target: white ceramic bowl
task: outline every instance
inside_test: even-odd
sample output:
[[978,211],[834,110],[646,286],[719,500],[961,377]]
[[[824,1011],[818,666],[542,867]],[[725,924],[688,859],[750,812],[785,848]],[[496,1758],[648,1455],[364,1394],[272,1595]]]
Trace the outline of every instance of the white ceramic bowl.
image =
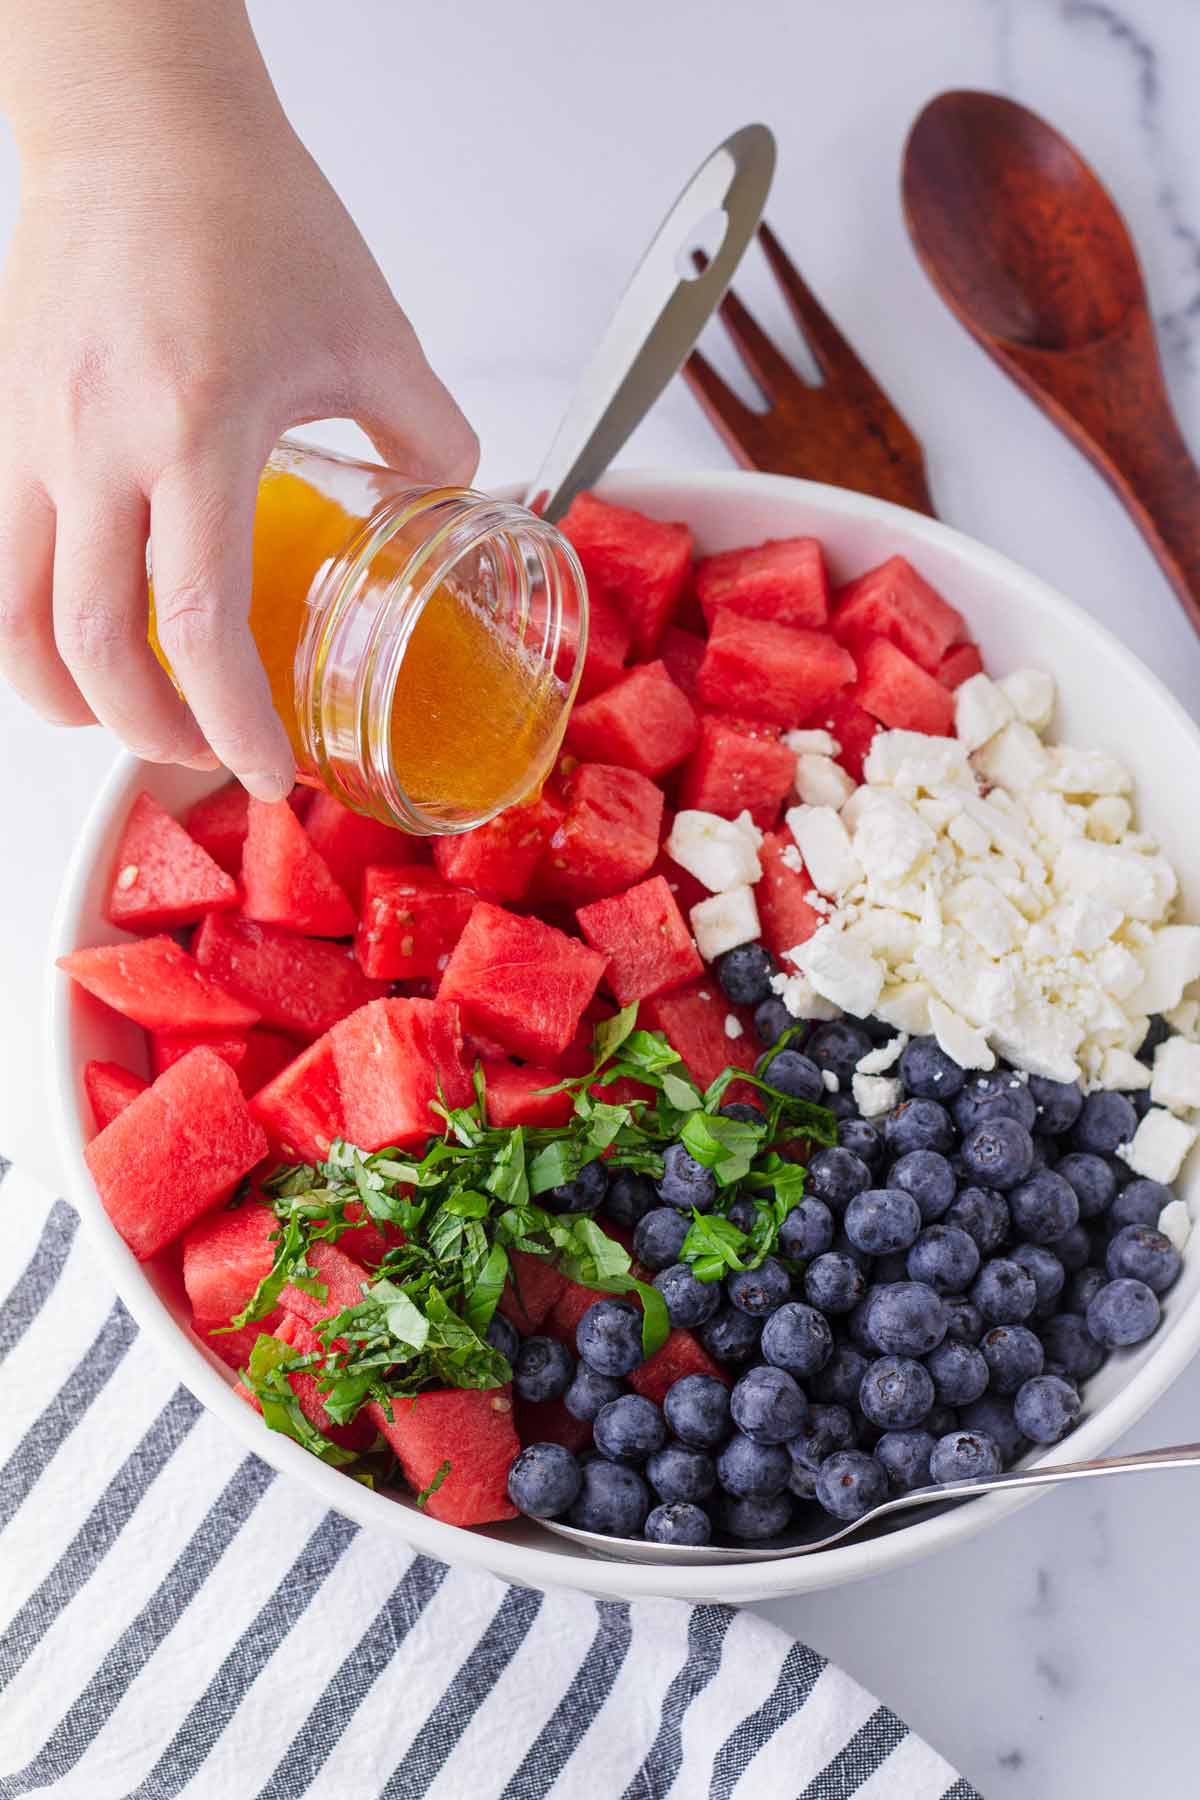
[[[967,616],[993,674],[1035,664],[1055,672],[1061,697],[1055,729],[1063,739],[1117,751],[1136,772],[1141,825],[1160,839],[1182,878],[1182,916],[1200,917],[1200,836],[1194,829],[1194,797],[1200,789],[1200,733],[1171,695],[1121,644],[1077,607],[1008,560],[934,521],[853,493],[775,476],[740,473],[622,473],[601,484],[607,498],[690,524],[702,553],[800,532],[819,536],[839,581],[901,551]],[[526,1586],[576,1586],[598,1595],[740,1602],[772,1598],[864,1578],[965,1539],[1028,1501],[1020,1496],[976,1500],[893,1531],[806,1558],[720,1567],[656,1567],[615,1555],[599,1561],[526,1521],[475,1532],[436,1522],[405,1500],[368,1491],[267,1429],[234,1391],[234,1376],[187,1328],[188,1315],[177,1277],[138,1263],[106,1219],[81,1155],[93,1127],[81,1077],[88,1058],[109,1058],[145,1068],[142,1033],[51,970],[49,994],[49,1074],[67,1193],[80,1212],[121,1298],[184,1383],[256,1454],[368,1529],[391,1534],[440,1559],[479,1566]],[[1161,1332],[1139,1350],[1114,1357],[1089,1386],[1084,1423],[1044,1461],[1097,1456],[1136,1420],[1183,1368],[1200,1343],[1200,1255],[1192,1254],[1166,1304]],[[94,804],[65,882],[52,940],[55,953],[120,937],[102,915],[119,829],[136,791],[145,787],[176,814],[214,785],[217,778],[144,765],[122,757]],[[1198,1180],[1193,1162],[1181,1190],[1194,1196]]]

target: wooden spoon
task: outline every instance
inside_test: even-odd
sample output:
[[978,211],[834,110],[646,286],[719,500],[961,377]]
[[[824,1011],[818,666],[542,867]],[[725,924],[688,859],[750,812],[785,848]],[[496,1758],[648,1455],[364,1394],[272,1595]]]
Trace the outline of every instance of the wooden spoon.
[[914,123],[903,157],[902,196],[909,233],[926,272],[959,321],[1102,472],[1141,530],[1196,628],[1200,632],[1200,476],[1169,405],[1138,256],[1123,220],[1101,182],[1068,141],[1033,112],[1003,97],[983,92],[951,91],[932,100]]

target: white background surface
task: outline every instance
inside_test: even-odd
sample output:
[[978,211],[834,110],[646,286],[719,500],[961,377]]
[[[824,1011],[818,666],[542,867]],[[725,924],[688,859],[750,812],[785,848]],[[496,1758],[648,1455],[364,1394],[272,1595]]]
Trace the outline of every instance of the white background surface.
[[[404,6],[369,0],[320,7],[261,0],[251,10],[292,119],[344,197],[484,443],[484,483],[531,473],[634,260],[692,166],[733,127],[760,117],[776,130],[782,159],[768,215],[798,263],[924,441],[939,514],[1056,582],[1124,636],[1194,711],[1200,701],[1200,648],[1140,540],[1097,477],[954,325],[916,267],[899,215],[896,169],[906,129],[927,97],[954,85],[999,88],[1047,113],[1080,146],[1116,194],[1142,250],[1173,396],[1194,449],[1200,450],[1200,12],[1190,0],[906,0],[741,0],[537,4]],[[1196,1477],[1169,1475],[1050,1497],[973,1544],[874,1584],[769,1608],[772,1617],[844,1663],[943,1749],[989,1795],[1045,1800],[1108,1800],[1140,1789],[1162,1800],[1196,1791],[1199,1564],[1195,1551]],[[96,733],[54,734],[0,694],[5,891],[0,953],[0,1151],[53,1180],[36,1059],[43,937],[64,861],[111,749]],[[621,458],[628,464],[722,465],[726,458],[686,391],[676,383]],[[1192,1371],[1138,1429],[1140,1444],[1200,1438],[1200,1371]],[[780,308],[753,252],[739,286],[790,347]],[[0,138],[0,242],[18,203],[16,158]]]

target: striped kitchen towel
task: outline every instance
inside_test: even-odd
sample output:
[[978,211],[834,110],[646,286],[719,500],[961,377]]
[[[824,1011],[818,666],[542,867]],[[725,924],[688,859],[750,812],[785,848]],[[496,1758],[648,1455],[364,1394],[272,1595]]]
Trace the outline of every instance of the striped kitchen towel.
[[631,1605],[521,1589],[439,1563],[356,1528],[239,1448],[157,1359],[99,1273],[73,1211],[0,1161],[4,1253],[0,1261],[0,1798],[47,1791],[71,1800],[378,1800],[619,1800],[797,1800],[972,1800],[975,1790],[891,1712],[823,1659],[746,1611],[652,1600]]

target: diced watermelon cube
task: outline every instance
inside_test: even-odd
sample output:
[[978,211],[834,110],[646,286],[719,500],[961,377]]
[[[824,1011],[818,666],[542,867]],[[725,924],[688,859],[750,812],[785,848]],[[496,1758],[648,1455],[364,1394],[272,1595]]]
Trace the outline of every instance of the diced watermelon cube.
[[163,1074],[85,1147],[85,1158],[108,1216],[139,1259],[149,1258],[183,1232],[200,1215],[229,1197],[239,1180],[267,1153],[267,1137],[248,1110],[234,1071],[210,1050],[198,1048]]
[[517,1397],[515,1403],[515,1421],[517,1434],[522,1447],[537,1443],[552,1442],[563,1446],[576,1455],[592,1442],[592,1427],[590,1422],[578,1419],[568,1411],[561,1399],[538,1403],[529,1402]]
[[710,622],[722,607],[749,617],[772,620],[784,625],[812,628],[825,627],[829,613],[829,586],[820,542],[811,536],[767,541],[759,545],[722,552],[698,561],[695,571],[695,589],[706,618]]
[[249,829],[242,862],[243,910],[245,917],[317,937],[342,937],[352,934],[357,923],[354,908],[286,801],[268,804],[252,798],[249,808]]
[[934,675],[930,675],[892,642],[884,638],[875,638],[862,643],[858,655],[859,677],[852,692],[856,703],[886,726],[907,729],[934,735],[952,735],[954,728],[954,701],[951,693]]
[[714,615],[705,656],[698,679],[701,698],[717,710],[791,727],[798,725],[856,676],[854,659],[826,633],[781,625],[772,621],[747,618],[723,607]]
[[370,868],[364,873],[361,916],[354,949],[364,973],[374,978],[404,980],[441,974],[478,897],[473,892],[446,882],[433,868]]
[[605,970],[605,957],[536,918],[517,916],[487,902],[478,902],[456,946],[439,988],[439,1003],[458,1002],[466,1026],[506,1045],[512,1054],[534,1062],[553,1060],[568,1046]]
[[366,1270],[337,1244],[319,1240],[310,1245],[305,1260],[316,1272],[315,1279],[324,1285],[324,1295],[316,1295],[289,1283],[281,1290],[280,1305],[312,1327],[359,1303],[369,1279]]
[[[710,980],[704,979],[646,1001],[638,1017],[645,1027],[661,1031],[682,1058],[694,1081],[703,1090],[727,1067],[751,1070],[758,1054],[750,1020],[745,1010],[734,1007]],[[730,1038],[725,1023],[732,1016],[743,1027],[741,1035]]]
[[[350,1422],[339,1425],[330,1420],[316,1373],[306,1369],[289,1374],[288,1381],[307,1420],[333,1442],[350,1451],[363,1452],[373,1443],[376,1434],[374,1423],[364,1407]],[[286,1312],[270,1335],[289,1345],[300,1355],[321,1354],[325,1347],[311,1326],[296,1314]]]
[[[632,639],[632,626],[626,612],[597,595],[590,596],[587,650],[576,699],[582,703],[611,686],[622,674]],[[560,663],[569,668],[573,644],[560,653]]]
[[846,689],[833,697],[807,724],[813,727],[828,730],[838,744],[837,759],[857,783],[863,781],[863,763],[880,723],[855,702],[852,689]]
[[564,1125],[573,1115],[573,1097],[567,1092],[545,1093],[540,1091],[555,1087],[562,1079],[556,1072],[530,1064],[495,1062],[485,1066],[487,1117],[492,1126],[505,1128],[514,1126],[549,1127]]
[[195,1221],[184,1234],[182,1250],[182,1279],[195,1315],[200,1319],[227,1322],[247,1304],[258,1285],[272,1269],[278,1223],[271,1207],[255,1199],[233,1210],[220,1210]]
[[250,1097],[251,1111],[260,1122],[284,1161],[316,1162],[324,1161],[334,1140],[346,1136],[341,1096],[331,1040],[327,1034],[303,1051],[264,1087]]
[[879,635],[889,640],[927,671],[935,672],[947,651],[967,635],[966,621],[958,610],[945,601],[903,556],[896,555],[852,581],[838,592],[832,616],[833,635],[856,651],[860,641]]
[[[171,938],[163,936],[132,942],[77,950],[58,959],[57,966],[104,1003],[151,1031],[181,1032],[237,1032],[258,1022],[259,1014],[250,1003],[238,997],[223,983],[216,971],[204,967]],[[226,920],[227,914],[210,914],[211,922]]]
[[245,1058],[247,1050],[247,1036],[243,1034],[188,1033],[175,1035],[153,1031],[150,1035],[150,1056],[152,1071],[157,1076],[196,1047],[207,1047],[236,1069]]
[[956,646],[947,652],[939,664],[936,672],[939,680],[950,690],[954,690],[973,675],[983,672],[984,664],[978,645],[970,642]]
[[163,931],[198,921],[209,910],[237,905],[238,893],[235,882],[171,815],[148,794],[142,792],[134,802],[119,843],[106,913],[111,922],[132,931]]
[[248,793],[237,781],[231,781],[216,789],[197,802],[184,817],[184,825],[188,833],[227,874],[235,877],[240,871],[243,848],[248,830]]
[[[683,916],[687,917],[692,907],[700,901],[709,897],[710,891],[693,875],[672,859],[663,846],[650,872],[654,875],[663,875]],[[663,842],[669,840],[674,820],[674,812],[664,812],[662,827]]]
[[747,809],[760,829],[769,829],[776,823],[782,804],[791,791],[796,771],[796,756],[773,736],[748,735],[720,716],[709,715],[701,720],[698,744],[683,771],[679,792],[680,808],[716,813],[731,820]]
[[634,770],[584,763],[574,770],[566,784],[567,811],[551,837],[537,869],[535,888],[541,899],[575,905],[622,891],[649,871],[657,857],[663,808],[662,791],[645,776]]
[[567,730],[567,746],[583,759],[637,770],[651,778],[657,778],[687,759],[695,746],[699,729],[696,712],[659,660],[633,668],[607,690],[573,712]]
[[210,914],[198,929],[192,946],[198,964],[235,994],[258,1007],[263,1022],[304,1040],[315,1039],[356,1008],[387,993],[387,984],[371,981],[362,972],[350,948],[305,938],[283,928],[256,923],[236,914]]
[[257,1027],[245,1034],[245,1054],[236,1065],[241,1086],[247,1096],[256,1094],[286,1068],[296,1057],[297,1049],[294,1039],[268,1029]]
[[698,677],[706,647],[705,640],[697,634],[671,625],[663,635],[659,648],[659,658],[673,681],[693,705],[699,704]]
[[566,1279],[550,1259],[514,1249],[509,1253],[510,1273],[497,1308],[524,1335],[535,1333],[541,1328],[567,1284]]
[[374,1001],[334,1027],[330,1035],[341,1094],[347,1140],[370,1152],[388,1145],[416,1147],[441,1129],[442,1121],[429,1109],[437,1099],[450,1109],[468,1104],[473,1096],[472,1082],[464,1060],[459,1012],[449,1000],[394,999]]
[[515,1517],[517,1512],[507,1497],[507,1473],[520,1448],[514,1424],[511,1390],[508,1386],[489,1390],[453,1388],[425,1392],[413,1399],[393,1399],[391,1420],[381,1403],[371,1402],[366,1410],[395,1453],[407,1482],[418,1495],[428,1489],[448,1463],[444,1478],[424,1502],[424,1510],[433,1518],[459,1526],[479,1525]]
[[[262,1320],[232,1331],[225,1329],[227,1320],[206,1320],[194,1314],[190,1327],[195,1335],[231,1368],[238,1370],[246,1368],[259,1335],[265,1333],[271,1336],[287,1316],[282,1308],[276,1307]],[[257,1401],[241,1383],[235,1390],[257,1408]]]
[[338,885],[356,906],[359,902],[363,873],[370,866],[406,866],[428,862],[428,842],[350,810],[326,793],[316,792],[304,820],[304,829]]
[[84,1084],[98,1131],[102,1131],[115,1118],[150,1084],[144,1079],[115,1062],[89,1061],[84,1068]]
[[565,814],[564,804],[547,791],[534,802],[507,810],[473,831],[434,839],[433,864],[446,881],[470,890],[482,898],[498,902],[522,900],[527,894],[546,845]]
[[807,896],[814,891],[814,884],[803,864],[790,832],[766,833],[758,851],[762,874],[755,890],[763,941],[777,959],[807,940],[823,922],[823,917],[810,903]]
[[692,546],[691,533],[686,525],[659,522],[631,509],[610,505],[589,492],[576,496],[559,527],[574,545],[586,574],[590,592],[617,609],[631,623],[635,653],[642,658],[652,655],[678,604],[688,577]]
[[381,1262],[390,1248],[405,1241],[405,1235],[399,1227],[391,1224],[378,1224],[369,1218],[361,1204],[352,1202],[346,1205],[345,1216],[350,1221],[361,1221],[343,1232],[337,1241],[341,1248],[366,1268],[372,1269]]
[[665,879],[659,875],[641,883],[621,895],[597,901],[577,911],[578,922],[588,943],[608,959],[606,979],[620,1006],[666,991],[702,974],[704,967],[690,932]]
[[630,1387],[636,1392],[660,1405],[675,1382],[686,1375],[699,1374],[714,1376],[727,1386],[731,1385],[731,1377],[706,1351],[689,1331],[674,1328],[655,1354],[630,1373],[628,1379]]

